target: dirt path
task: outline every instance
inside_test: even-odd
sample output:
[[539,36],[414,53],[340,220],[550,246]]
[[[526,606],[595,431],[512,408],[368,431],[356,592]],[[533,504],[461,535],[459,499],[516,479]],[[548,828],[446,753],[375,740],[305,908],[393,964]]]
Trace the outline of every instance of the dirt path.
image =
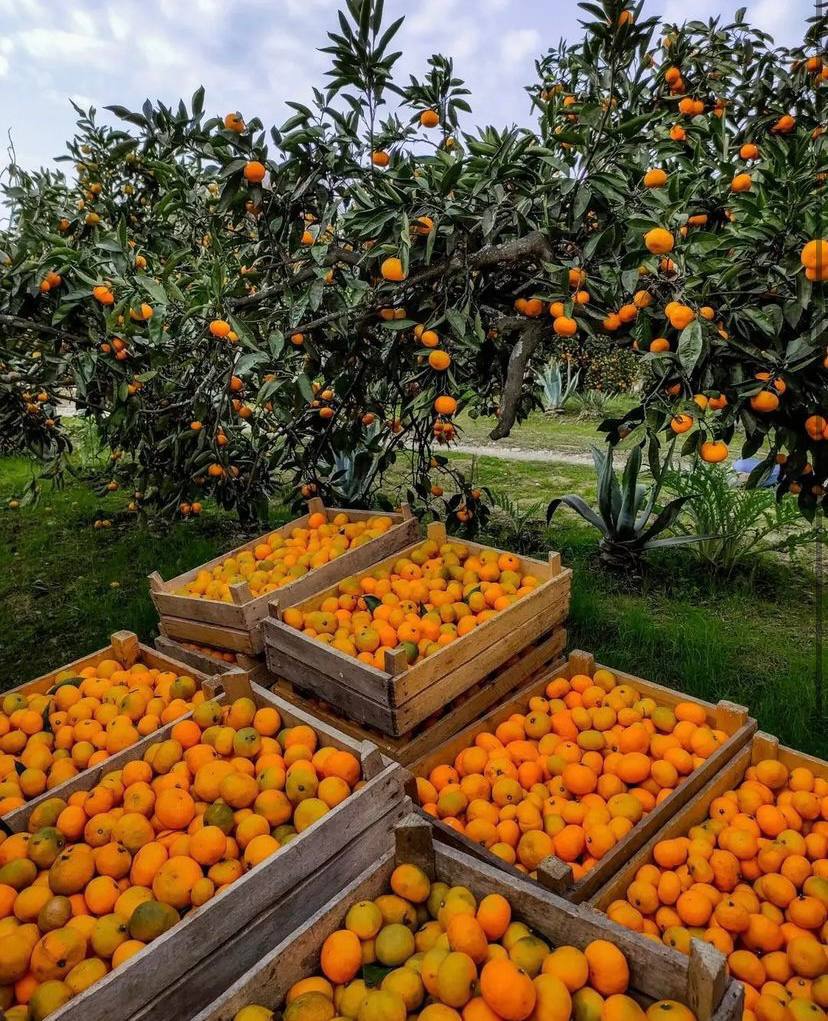
[[453,444],[449,449],[453,452],[477,457],[486,456],[508,461],[550,463],[559,463],[583,466],[591,466],[593,462],[590,454],[569,452],[549,449],[530,450],[522,448],[491,445]]

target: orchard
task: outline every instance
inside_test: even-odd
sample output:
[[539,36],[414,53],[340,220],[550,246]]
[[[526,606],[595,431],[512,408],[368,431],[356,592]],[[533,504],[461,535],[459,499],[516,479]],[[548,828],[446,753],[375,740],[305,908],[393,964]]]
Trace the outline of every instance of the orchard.
[[111,471],[95,484],[132,493],[131,510],[163,517],[197,512],[209,497],[248,520],[264,516],[269,498],[320,495],[337,504],[368,506],[395,464],[405,469],[409,499],[424,512],[473,527],[486,517],[485,496],[444,455],[458,437],[457,411],[493,417],[493,438],[504,438],[534,407],[530,373],[558,345],[626,352],[641,364],[638,407],[600,427],[608,444],[678,440],[682,454],[713,462],[756,454],[753,485],[778,464],[778,493],[794,493],[808,518],[825,505],[828,476],[828,336],[824,301],[828,272],[825,181],[828,174],[826,17],[812,19],[800,48],[782,49],[743,19],[666,25],[619,0],[584,2],[583,40],[548,50],[527,90],[532,122],[527,127],[471,129],[471,99],[449,58],[435,54],[420,77],[396,78],[395,23],[383,18],[383,0],[348,0],[325,47],[331,67],[308,103],[289,103],[294,115],[272,129],[251,110],[209,113],[203,89],[175,107],[147,101],[140,111],[108,107],[122,126],[112,129],[82,109],[65,155],[67,174],[10,167],[3,188],[11,219],[0,235],[0,432],[4,449],[34,454],[58,478],[72,448],[58,408],[66,400],[93,422],[110,455]]

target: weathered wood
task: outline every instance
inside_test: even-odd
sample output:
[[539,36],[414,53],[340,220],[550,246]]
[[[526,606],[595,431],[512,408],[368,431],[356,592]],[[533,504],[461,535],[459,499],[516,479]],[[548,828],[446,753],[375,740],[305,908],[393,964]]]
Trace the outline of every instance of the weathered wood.
[[125,668],[129,669],[137,662],[140,656],[141,648],[138,637],[135,633],[123,630],[111,634],[110,642],[113,658],[123,664]]
[[[317,642],[272,616],[262,622],[269,671],[297,684],[338,708],[343,715],[396,737],[407,733],[417,725],[566,618],[569,606],[570,572],[565,572],[553,582],[545,583],[525,598],[420,663],[395,674],[362,662],[330,646]],[[402,659],[396,661],[398,669]]]
[[[428,826],[419,820],[404,819],[396,826],[396,852],[384,854],[312,915],[291,936],[277,944],[264,942],[262,959],[197,1016],[195,1021],[231,1021],[241,1008],[255,1002],[278,1011],[289,988],[299,979],[318,972],[320,948],[329,934],[342,926],[348,908],[356,901],[374,898],[386,890],[394,866],[405,861],[415,863],[424,846],[434,880],[468,887],[478,899],[490,893],[500,893],[510,901],[513,918],[524,922],[553,945],[571,944],[582,949],[596,938],[611,941],[624,953],[630,967],[631,993],[644,1007],[656,999],[666,998],[688,1003],[693,976],[702,974],[699,964],[665,946],[619,926],[587,906],[576,907],[527,881],[523,875],[513,880],[499,870],[436,841],[428,852],[426,837],[419,834]],[[702,951],[711,981],[708,997],[698,997],[698,1021],[739,1021],[741,1004],[739,984],[721,976],[706,950]]]
[[[433,881],[435,877],[435,854],[433,836],[434,831],[427,821],[417,815],[409,814],[396,826],[394,832],[396,861],[418,865]],[[406,798],[406,807],[410,808],[412,803]]]
[[[592,674],[598,669],[612,670],[620,683],[634,686],[646,697],[651,697],[660,703],[673,706],[683,701],[693,702],[704,707],[710,726],[718,726],[731,736],[666,798],[644,817],[594,866],[580,879],[575,881],[569,868],[552,855],[543,862],[537,881],[550,884],[558,894],[575,903],[580,903],[594,896],[664,824],[674,813],[693,798],[748,743],[756,729],[756,722],[746,717],[740,707],[717,706],[596,663],[591,654],[574,649],[563,668],[535,679],[477,720],[410,766],[414,776],[427,776],[435,765],[453,762],[459,752],[472,744],[479,733],[494,733],[499,724],[517,712],[524,713],[531,697],[544,694],[548,683],[556,676],[572,677],[576,674]],[[514,877],[521,876],[520,872],[465,836],[438,820],[431,820],[443,841],[502,869]]]
[[[144,1008],[162,991],[178,981],[207,956],[221,952],[222,948],[250,925],[267,905],[276,905],[317,869],[335,859],[370,827],[400,803],[405,772],[398,764],[387,763],[379,774],[367,779],[359,789],[274,854],[217,894],[203,906],[187,914],[182,921],[53,1015],[53,1021],[87,1021],[93,1017],[123,1017],[125,1003],[133,1014]],[[351,739],[337,733],[334,740],[328,739],[328,729],[255,684],[252,689],[256,705],[274,705],[282,714],[286,726],[309,722],[328,743],[372,756],[370,749],[354,748]]]
[[710,944],[694,938],[691,942],[688,966],[687,1006],[693,1011],[699,1021],[711,1018],[722,999],[729,983],[727,964],[723,955]]
[[251,680],[268,688],[276,679],[267,669],[263,659],[250,656],[240,653],[235,654],[235,663],[228,662],[203,649],[191,649],[162,633],[154,641],[156,650],[195,668],[208,675],[222,674],[235,665],[247,672]]
[[166,634],[171,638],[219,647],[253,656],[263,653],[264,645],[260,623],[248,629],[236,628],[214,623],[208,623],[170,616],[162,616],[160,620]]
[[[308,513],[272,530],[166,582],[155,572],[149,576],[150,595],[161,617],[243,632],[253,629],[268,612],[268,604],[277,591],[282,606],[303,600],[350,575],[364,570],[373,563],[384,558],[416,540],[418,535],[418,522],[406,505],[397,512],[342,510],[338,508],[325,508],[320,498],[313,498],[313,511],[309,502]],[[393,524],[383,535],[347,551],[340,556],[271,592],[253,597],[246,580],[230,585],[232,603],[203,599],[174,591],[182,588],[202,571],[209,571],[240,552],[252,550],[271,534],[287,535],[296,527],[306,527],[309,515],[317,512],[324,512],[330,522],[337,514],[346,513],[353,522],[380,515],[390,517]],[[184,634],[181,625],[173,624],[175,637],[192,637]],[[252,640],[250,646],[241,650],[254,653],[262,650]],[[226,648],[240,648],[239,644],[226,644]],[[239,642],[240,638],[231,636],[231,641]]]
[[516,657],[516,662],[502,670],[497,670],[481,681],[476,689],[448,704],[437,718],[427,718],[414,732],[398,737],[391,737],[374,728],[366,727],[346,718],[339,712],[284,679],[277,680],[272,686],[272,690],[293,704],[328,722],[354,737],[373,740],[385,756],[406,765],[413,763],[480,716],[507,694],[528,681],[538,671],[551,669],[564,665],[560,655],[566,643],[566,630],[559,628],[554,630],[537,644]]
[[738,786],[750,766],[763,759],[779,759],[789,770],[801,766],[809,769],[816,775],[828,780],[828,763],[792,749],[779,745],[778,739],[759,731],[700,789],[695,797],[678,808],[647,841],[603,886],[591,895],[591,903],[604,911],[613,900],[625,897],[627,888],[641,866],[652,861],[653,846],[658,842],[687,834],[692,827],[701,824],[708,818],[709,808],[713,800]]
[[368,828],[355,840],[281,899],[268,907],[242,930],[235,934],[216,951],[201,959],[197,965],[153,999],[146,1007],[124,1017],[124,1021],[183,1021],[207,1006],[261,959],[263,947],[271,946],[289,937],[345,885],[389,852],[394,825],[405,812],[404,802],[400,802]]

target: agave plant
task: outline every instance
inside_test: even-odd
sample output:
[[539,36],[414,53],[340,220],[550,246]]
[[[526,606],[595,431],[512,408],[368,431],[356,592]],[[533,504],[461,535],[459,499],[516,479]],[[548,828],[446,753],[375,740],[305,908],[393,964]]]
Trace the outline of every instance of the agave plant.
[[539,393],[541,403],[545,412],[549,414],[562,412],[566,404],[575,393],[580,377],[580,370],[572,371],[571,363],[567,361],[565,381],[561,371],[561,366],[557,359],[552,357],[534,374]]
[[656,449],[651,445],[649,457],[652,483],[646,486],[639,481],[642,464],[642,446],[634,446],[629,454],[620,482],[615,472],[613,462],[614,450],[611,446],[607,451],[591,447],[597,476],[598,497],[597,508],[593,510],[579,495],[569,494],[551,501],[547,510],[547,522],[561,505],[571,508],[601,533],[599,548],[601,561],[611,568],[640,572],[642,556],[655,549],[672,547],[698,541],[700,537],[687,535],[659,537],[673,525],[690,496],[684,495],[671,500],[661,508],[657,506],[664,479],[664,470],[670,463],[672,444],[663,462],[659,461]]

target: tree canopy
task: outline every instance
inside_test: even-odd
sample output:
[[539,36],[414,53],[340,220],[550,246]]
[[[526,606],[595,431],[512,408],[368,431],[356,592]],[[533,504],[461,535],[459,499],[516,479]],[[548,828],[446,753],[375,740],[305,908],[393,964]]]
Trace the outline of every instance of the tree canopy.
[[486,514],[485,499],[442,452],[457,436],[456,409],[496,416],[492,437],[503,437],[534,407],[530,367],[563,340],[630,350],[641,363],[641,402],[627,416],[601,425],[607,442],[664,442],[681,434],[684,453],[724,461],[738,425],[743,454],[762,453],[753,481],[778,462],[780,493],[795,492],[803,513],[813,516],[828,483],[828,354],[824,290],[828,275],[826,210],[828,60],[824,60],[828,18],[812,18],[800,47],[781,49],[743,17],[663,25],[621,0],[584,2],[583,39],[548,50],[527,90],[532,126],[470,130],[469,93],[448,57],[433,55],[422,77],[396,80],[398,21],[385,23],[382,0],[347,0],[329,37],[327,81],[277,129],[247,112],[207,113],[203,88],[177,107],[147,101],[140,111],[108,106],[123,127],[100,124],[93,109],[81,110],[65,156],[70,174],[8,166],[3,189],[11,216],[0,236],[0,430],[4,447],[31,452],[58,476],[71,448],[56,406],[70,398],[113,452],[109,483],[134,491],[133,509],[167,516],[196,509],[208,495],[247,518],[264,515],[271,496],[319,493],[337,503],[369,504],[393,464],[406,466],[411,501],[454,522],[478,523]]

